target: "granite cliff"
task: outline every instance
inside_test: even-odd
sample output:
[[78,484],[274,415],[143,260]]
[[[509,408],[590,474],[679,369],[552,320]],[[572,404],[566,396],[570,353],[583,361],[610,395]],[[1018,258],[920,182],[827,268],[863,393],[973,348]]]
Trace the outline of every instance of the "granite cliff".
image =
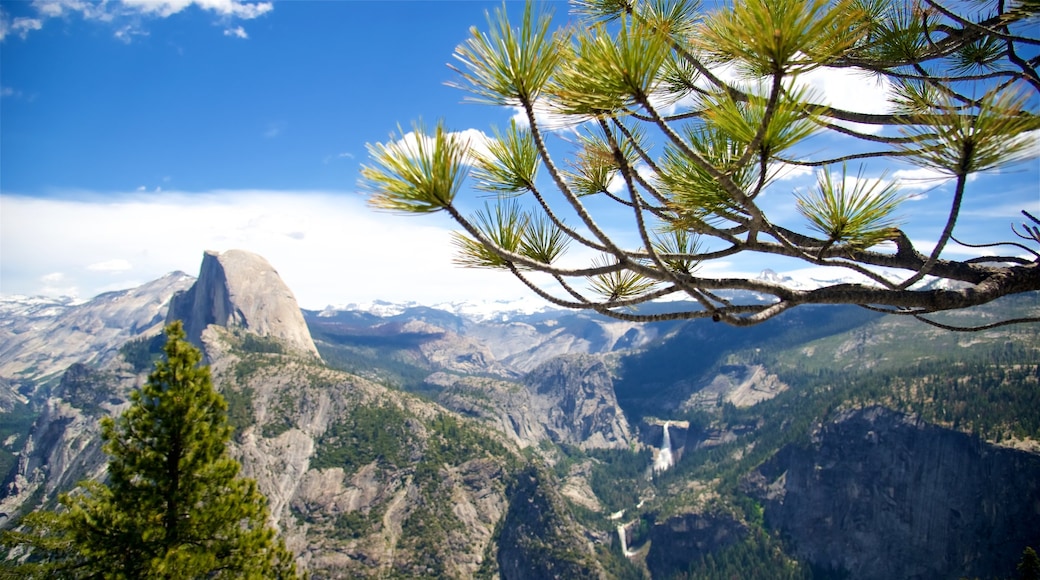
[[204,254],[198,278],[192,287],[172,297],[166,321],[184,320],[187,337],[200,346],[203,331],[211,324],[224,327],[240,327],[262,337],[271,337],[283,341],[291,348],[317,356],[317,351],[294,295],[280,278],[276,270],[261,256],[242,250],[229,250],[222,253],[208,251]]
[[747,477],[746,484],[764,504],[766,523],[790,539],[796,553],[821,570],[863,580],[902,578],[936,579],[956,577],[1009,578],[1015,575],[1015,566],[1024,548],[1040,544],[1040,455],[992,445],[972,436],[923,423],[911,416],[879,407],[844,412],[820,428],[806,444],[789,445]]

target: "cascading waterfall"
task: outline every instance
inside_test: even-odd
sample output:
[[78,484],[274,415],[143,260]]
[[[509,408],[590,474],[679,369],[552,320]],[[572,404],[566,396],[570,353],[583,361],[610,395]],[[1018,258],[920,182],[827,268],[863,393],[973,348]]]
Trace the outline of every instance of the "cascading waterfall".
[[627,527],[635,522],[629,522],[627,523],[621,523],[617,525],[617,531],[622,551],[625,556],[630,558],[638,554],[638,550],[630,550],[627,541]]
[[653,469],[655,473],[665,471],[674,465],[674,461],[671,448],[669,428],[670,422],[666,421],[664,425],[664,432],[661,447],[654,461]]
[[617,525],[617,531],[620,541],[622,552],[626,557],[630,555],[627,544],[626,524],[622,523]]
[[[670,421],[666,421],[663,426],[663,436],[661,446],[655,456],[652,464],[650,468],[653,473],[658,473],[666,470],[674,466],[674,459],[671,447],[670,432],[669,433]],[[630,558],[638,554],[639,550],[630,550],[627,541],[627,528],[630,524],[641,521],[637,519],[626,523],[619,523],[616,528],[622,551],[625,556]],[[609,520],[615,520],[622,517],[626,510],[621,510],[609,516]],[[641,500],[635,509],[641,509],[645,500]]]

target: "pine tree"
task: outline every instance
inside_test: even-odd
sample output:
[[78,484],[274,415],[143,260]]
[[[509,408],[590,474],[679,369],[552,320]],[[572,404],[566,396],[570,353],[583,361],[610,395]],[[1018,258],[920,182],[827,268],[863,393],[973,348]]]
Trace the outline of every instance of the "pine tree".
[[107,482],[83,482],[76,490],[59,498],[64,510],[31,514],[25,518],[26,531],[6,534],[4,544],[33,547],[32,562],[19,567],[18,573],[40,578],[52,574],[76,578],[284,578],[297,576],[291,555],[269,525],[266,501],[253,480],[238,477],[239,465],[226,451],[231,432],[226,416],[227,404],[213,388],[208,366],[200,366],[201,352],[187,341],[180,321],[166,327],[165,360],[158,362],[142,388],[131,393],[131,406],[117,419],[102,419],[103,448],[110,456]]
[[1017,567],[1019,574],[1020,580],[1040,580],[1040,558],[1032,547],[1026,547],[1023,553],[1020,561]]
[[[739,326],[756,325],[805,304],[852,304],[915,317],[943,329],[974,330],[1040,319],[1028,316],[961,328],[925,316],[943,311],[972,308],[1004,296],[1040,290],[1040,219],[1026,196],[1003,200],[1022,207],[1022,223],[969,240],[964,236],[962,211],[991,191],[973,183],[980,173],[1001,171],[1035,156],[1035,131],[1040,128],[1037,19],[1040,3],[853,0],[738,0],[717,3],[686,0],[574,0],[573,24],[554,30],[551,10],[529,3],[518,19],[504,5],[454,51],[455,85],[469,92],[472,101],[505,108],[514,120],[488,137],[475,131],[450,131],[443,122],[430,130],[420,121],[385,142],[371,144],[361,183],[376,208],[411,214],[445,213],[461,227],[455,237],[459,265],[506,271],[552,304],[635,322],[703,318]],[[739,275],[765,260],[833,271],[833,281],[808,292],[786,280]],[[891,170],[909,162],[940,181],[946,205],[940,216],[909,212],[914,180]],[[861,103],[838,104],[816,86],[818,75],[840,75],[856,85],[886,88],[870,105],[885,104],[882,115]],[[672,302],[667,312],[634,308],[665,297],[680,297],[695,307]],[[784,180],[800,171],[816,172],[816,184],[793,189]],[[951,248],[962,240],[973,252],[959,256]],[[916,228],[936,232],[922,244]],[[918,283],[933,279],[951,283],[942,287]]]

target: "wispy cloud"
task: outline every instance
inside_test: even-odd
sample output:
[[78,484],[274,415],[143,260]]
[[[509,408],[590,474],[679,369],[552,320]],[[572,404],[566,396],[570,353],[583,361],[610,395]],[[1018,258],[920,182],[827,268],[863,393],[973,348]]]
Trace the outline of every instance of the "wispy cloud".
[[197,274],[204,250],[244,249],[260,254],[272,263],[305,309],[373,299],[439,301],[477,299],[489,296],[512,298],[528,294],[519,282],[503,273],[463,269],[454,265],[449,220],[435,216],[419,221],[370,210],[361,195],[344,192],[282,191],[165,192],[161,194],[111,193],[52,199],[0,195],[0,244],[4,251],[0,268],[0,294],[59,295],[89,298],[100,292],[134,286],[176,270]]
[[268,123],[267,127],[264,132],[263,135],[265,138],[272,139],[277,137],[282,134],[286,126],[286,123],[280,121],[276,122],[272,122]]
[[[243,0],[112,0],[105,3],[85,0],[33,0],[29,7],[33,14],[29,16],[18,16],[11,19],[6,12],[0,9],[0,42],[10,34],[25,39],[31,32],[42,29],[47,20],[77,16],[87,20],[111,24],[114,28],[113,37],[128,43],[136,36],[145,36],[149,33],[143,26],[142,19],[170,17],[192,7],[214,15],[222,22],[228,23],[238,20],[253,20],[273,10],[273,2],[259,2]],[[224,29],[224,36],[246,39],[248,35],[241,25],[229,26]]]
[[74,297],[78,296],[79,289],[74,285],[68,284],[64,273],[60,272],[51,272],[46,274],[39,276],[40,290],[38,294],[53,296],[69,296]]
[[14,34],[24,39],[30,32],[41,29],[43,24],[42,20],[38,18],[22,17],[18,17],[11,19],[0,9],[0,41],[2,41],[10,34]]
[[87,270],[95,272],[124,272],[133,269],[132,263],[124,259],[113,259],[91,264],[86,267]]
[[[459,131],[451,132],[449,136],[466,147],[468,154],[464,162],[473,163],[475,155],[490,156],[489,144],[492,139],[479,129],[472,128]],[[401,148],[410,156],[418,156],[420,145],[427,151],[432,151],[434,143],[432,136],[419,134],[414,131],[409,131],[394,142],[395,146]]]
[[245,30],[242,26],[237,26],[233,28],[229,28],[224,30],[224,36],[228,36],[243,39],[247,39],[248,35]]

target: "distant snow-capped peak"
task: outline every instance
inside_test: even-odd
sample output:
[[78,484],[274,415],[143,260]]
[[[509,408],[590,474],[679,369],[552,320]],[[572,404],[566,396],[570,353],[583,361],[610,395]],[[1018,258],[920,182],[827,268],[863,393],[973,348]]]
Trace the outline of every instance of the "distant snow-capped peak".
[[76,305],[83,302],[74,298],[66,296],[56,298],[43,296],[8,295],[9,296],[0,296],[0,318],[20,317],[33,318],[48,318],[57,316],[66,311],[68,307]]
[[483,321],[499,318],[506,319],[512,316],[534,314],[556,309],[556,307],[535,296],[527,296],[518,298],[477,301],[420,302],[416,301],[396,302],[377,300],[350,303],[343,305],[329,305],[318,316],[334,316],[337,311],[360,312],[367,313],[382,317],[389,317],[402,314],[410,309],[425,307],[454,314],[461,317],[477,321]]

